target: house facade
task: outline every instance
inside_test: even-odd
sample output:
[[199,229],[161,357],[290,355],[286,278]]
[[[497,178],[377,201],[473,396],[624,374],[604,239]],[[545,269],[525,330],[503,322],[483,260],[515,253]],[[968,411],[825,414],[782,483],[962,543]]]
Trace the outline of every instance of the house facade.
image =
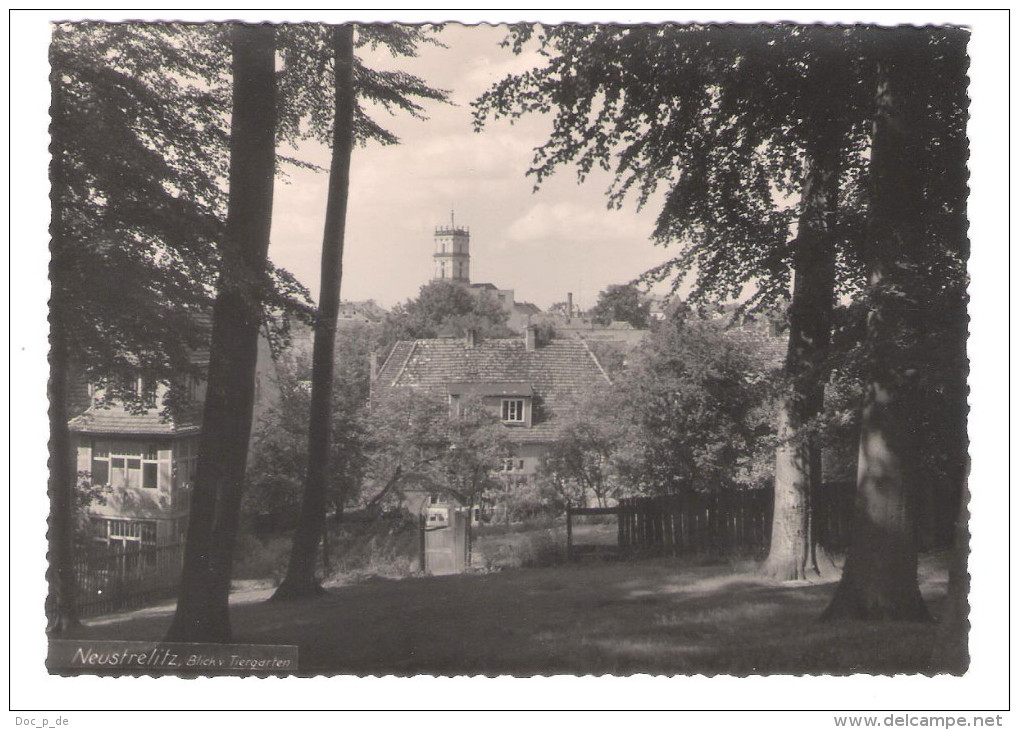
[[[447,400],[452,417],[467,399],[481,402],[502,423],[509,448],[497,472],[508,488],[518,483],[533,480],[549,447],[557,438],[585,395],[611,385],[611,381],[591,349],[581,338],[565,338],[539,342],[536,327],[528,327],[523,338],[481,340],[474,331],[461,338],[444,338],[403,341],[396,344],[372,381],[372,401],[382,399],[399,389],[411,389]],[[409,496],[407,507],[413,512],[422,512],[427,505],[441,505],[442,495],[416,493]]]
[[134,412],[118,402],[101,404],[102,392],[93,388],[93,403],[81,414],[68,422],[76,454],[77,473],[88,475],[93,485],[103,489],[102,499],[94,501],[89,509],[94,541],[115,549],[152,547],[180,542],[184,536],[190,505],[191,484],[195,473],[204,385],[194,382],[190,388],[195,396],[182,413],[173,418],[162,416],[159,404],[166,393],[165,386],[155,388],[145,413]]
[[[186,395],[186,405],[176,409],[173,415],[164,412],[163,404],[169,388],[164,384],[147,384],[140,377],[135,385],[145,407],[144,412],[130,408],[117,401],[104,399],[102,390],[93,385],[82,391],[84,410],[69,421],[78,474],[86,476],[103,494],[88,507],[95,544],[115,549],[132,549],[181,543],[185,535],[190,508],[192,486],[196,472],[199,440],[206,389],[204,378],[188,376],[181,385]],[[259,341],[253,420],[257,421],[278,395],[277,378],[267,339],[262,336]],[[208,367],[208,352],[198,352],[191,360],[201,373]]]

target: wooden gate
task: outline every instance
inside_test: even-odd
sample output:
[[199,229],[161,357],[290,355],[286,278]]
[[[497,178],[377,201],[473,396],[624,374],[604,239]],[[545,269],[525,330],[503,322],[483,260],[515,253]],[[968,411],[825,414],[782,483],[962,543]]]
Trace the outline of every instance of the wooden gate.
[[433,575],[444,575],[460,573],[465,570],[467,559],[467,515],[463,512],[448,508],[433,508],[422,518],[422,568],[425,573]]

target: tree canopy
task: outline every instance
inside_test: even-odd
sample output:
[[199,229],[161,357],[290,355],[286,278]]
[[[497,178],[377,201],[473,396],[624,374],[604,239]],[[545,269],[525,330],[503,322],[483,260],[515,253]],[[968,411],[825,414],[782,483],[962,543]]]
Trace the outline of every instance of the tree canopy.
[[509,315],[499,304],[496,299],[483,292],[472,294],[466,287],[447,281],[433,281],[421,287],[418,297],[395,306],[385,318],[380,335],[380,348],[385,350],[399,340],[433,338],[443,336],[461,336],[469,329],[475,329],[483,336],[491,338],[507,337],[513,334],[506,324]]
[[[420,78],[403,70],[385,71],[372,68],[365,63],[363,52],[383,48],[395,58],[415,58],[422,44],[439,44],[434,35],[435,26],[416,26],[396,24],[357,24],[354,35],[353,86],[354,90],[353,135],[355,142],[361,145],[374,142],[385,145],[398,144],[400,139],[375,118],[379,112],[390,114],[403,113],[422,120],[427,118],[421,101],[448,101],[448,92],[431,87]],[[313,139],[332,146],[334,119],[334,58],[330,24],[283,24],[279,29],[280,52],[283,63],[280,79],[281,112],[278,137],[299,147],[302,141]]]
[[594,319],[606,325],[614,321],[621,321],[626,322],[638,329],[647,329],[650,324],[650,313],[651,303],[649,298],[639,290],[635,284],[630,283],[621,285],[611,285],[600,293],[598,300],[592,312]]
[[222,235],[225,203],[221,182],[226,173],[228,95],[224,91],[228,61],[214,45],[223,39],[218,28],[173,24],[131,25],[83,23],[54,26],[50,55],[54,89],[51,130],[53,225],[52,283],[59,308],[51,314],[66,333],[70,358],[95,379],[106,378],[115,390],[119,375],[161,377],[190,371],[189,352],[207,343],[208,333],[197,328],[193,315],[211,305],[217,264],[216,243]]
[[[750,306],[768,307],[788,295],[793,250],[789,245],[796,209],[790,202],[802,189],[802,152],[827,126],[836,125],[844,175],[841,196],[846,202],[859,198],[863,183],[867,117],[864,108],[868,67],[860,62],[862,35],[846,27],[667,25],[610,25],[514,26],[507,41],[518,51],[534,41],[547,61],[536,69],[501,80],[474,102],[476,128],[480,130],[491,119],[552,111],[554,124],[548,140],[536,149],[531,171],[539,183],[565,165],[575,164],[580,181],[596,166],[614,175],[607,202],[619,207],[632,192],[639,207],[664,195],[653,237],[660,244],[678,247],[678,254],[645,275],[648,280],[671,280],[674,292],[690,275],[692,300],[740,298],[753,281]],[[839,239],[840,288],[845,292],[858,288],[862,277],[850,241],[859,235],[862,224],[858,205],[839,205],[835,226]]]

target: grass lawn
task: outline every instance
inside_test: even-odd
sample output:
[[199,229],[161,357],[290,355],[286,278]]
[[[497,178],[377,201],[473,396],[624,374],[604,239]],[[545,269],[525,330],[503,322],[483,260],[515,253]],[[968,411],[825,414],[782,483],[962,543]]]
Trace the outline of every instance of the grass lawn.
[[[285,603],[265,603],[268,591],[237,593],[232,611],[235,643],[298,644],[301,674],[442,674],[665,673],[913,673],[930,671],[929,660],[937,629],[935,624],[821,623],[817,620],[836,584],[784,584],[765,581],[753,575],[754,564],[662,558],[633,561],[600,561],[543,568],[521,568],[481,574],[368,581],[333,588],[321,598]],[[133,640],[159,640],[170,624],[171,606],[87,622],[79,637]],[[947,555],[922,557],[920,574],[922,590],[934,616],[941,612],[947,588]]]

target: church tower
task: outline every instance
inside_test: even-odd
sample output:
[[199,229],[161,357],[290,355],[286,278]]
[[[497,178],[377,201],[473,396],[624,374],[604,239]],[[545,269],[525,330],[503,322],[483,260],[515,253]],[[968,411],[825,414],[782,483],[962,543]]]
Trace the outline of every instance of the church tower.
[[469,228],[462,226],[456,226],[452,212],[449,226],[437,226],[435,230],[435,251],[433,255],[434,269],[433,281],[445,280],[465,284],[470,284],[469,264],[470,260],[469,248],[470,240]]

